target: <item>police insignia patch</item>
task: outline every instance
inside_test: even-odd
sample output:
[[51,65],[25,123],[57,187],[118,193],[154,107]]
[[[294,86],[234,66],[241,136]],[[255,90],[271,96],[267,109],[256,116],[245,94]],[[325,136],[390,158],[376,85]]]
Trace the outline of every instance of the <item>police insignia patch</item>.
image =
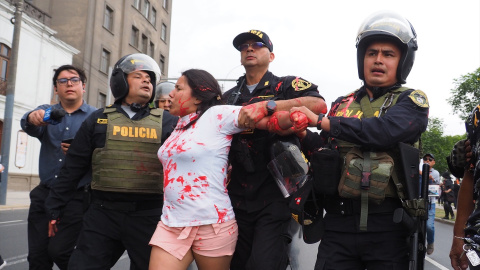
[[97,118],[97,123],[100,124],[108,124],[108,119],[105,119]]
[[423,91],[419,90],[414,90],[416,91],[411,92],[409,96],[412,101],[418,106],[424,108],[428,108],[429,106],[428,99],[426,95]]
[[312,84],[313,83],[304,80],[297,77],[296,79],[292,81],[292,86],[295,90],[296,91],[302,91],[310,88]]

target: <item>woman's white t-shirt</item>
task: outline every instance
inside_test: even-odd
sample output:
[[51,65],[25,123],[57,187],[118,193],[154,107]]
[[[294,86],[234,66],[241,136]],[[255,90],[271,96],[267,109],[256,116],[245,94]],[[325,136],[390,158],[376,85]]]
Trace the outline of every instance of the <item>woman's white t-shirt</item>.
[[175,129],[158,151],[158,156],[163,166],[164,176],[164,204],[161,219],[164,224],[170,227],[182,227],[221,223],[234,219],[234,213],[227,190],[227,177],[228,155],[230,148],[233,134],[243,131],[243,129],[238,127],[238,116],[241,106],[218,105],[210,108],[191,126],[187,129],[180,129],[197,117],[197,113],[193,113],[180,118]]

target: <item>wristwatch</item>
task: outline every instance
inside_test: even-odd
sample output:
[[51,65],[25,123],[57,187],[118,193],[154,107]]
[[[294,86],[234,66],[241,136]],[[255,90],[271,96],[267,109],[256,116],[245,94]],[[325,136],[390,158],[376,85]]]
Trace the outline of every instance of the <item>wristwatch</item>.
[[277,105],[275,101],[273,100],[269,100],[266,105],[267,113],[268,116],[270,116],[275,112]]
[[323,129],[321,127],[322,120],[324,116],[325,118],[325,114],[321,114],[323,113],[319,114],[317,124],[316,126],[318,130],[319,130]]

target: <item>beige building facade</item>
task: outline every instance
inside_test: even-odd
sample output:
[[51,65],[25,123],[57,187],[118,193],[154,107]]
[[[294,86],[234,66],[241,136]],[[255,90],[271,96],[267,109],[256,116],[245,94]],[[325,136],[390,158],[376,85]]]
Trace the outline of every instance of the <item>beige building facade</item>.
[[150,55],[160,66],[162,73],[162,78],[166,78],[168,73],[169,51],[171,22],[172,0],[25,0],[50,16],[48,26],[57,31],[56,37],[72,46],[80,51],[73,59],[73,64],[84,68],[88,79],[85,98],[90,105],[100,108],[113,102],[113,98],[109,89],[109,77],[116,61],[125,55],[133,53],[144,53]]

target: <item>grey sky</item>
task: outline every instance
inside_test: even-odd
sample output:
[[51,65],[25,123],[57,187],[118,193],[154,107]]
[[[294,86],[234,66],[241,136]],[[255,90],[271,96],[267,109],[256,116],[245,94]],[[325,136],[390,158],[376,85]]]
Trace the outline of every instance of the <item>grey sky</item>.
[[[362,86],[357,73],[355,40],[359,26],[368,15],[379,10],[387,10],[394,11],[406,17],[412,24],[417,32],[419,49],[416,55],[415,63],[405,86],[423,90],[427,94],[430,104],[430,116],[442,118],[446,125],[444,130],[447,135],[463,134],[465,130],[463,123],[446,101],[453,86],[453,79],[474,71],[480,66],[480,0],[438,1],[425,0],[381,1],[368,0],[356,1],[322,1],[304,0],[288,1],[250,0],[238,1],[216,0],[205,1],[185,0],[175,0],[173,4],[169,73],[169,77],[178,77],[182,71],[191,68],[205,69],[218,79],[236,79],[243,74],[244,70],[240,63],[239,52],[232,46],[232,40],[237,34],[253,29],[258,29],[267,33],[273,42],[275,59],[270,65],[270,71],[279,76],[288,75],[300,76],[318,85],[320,93],[324,96],[328,105],[339,96],[350,92]],[[234,84],[230,82],[223,85],[227,91]]]

